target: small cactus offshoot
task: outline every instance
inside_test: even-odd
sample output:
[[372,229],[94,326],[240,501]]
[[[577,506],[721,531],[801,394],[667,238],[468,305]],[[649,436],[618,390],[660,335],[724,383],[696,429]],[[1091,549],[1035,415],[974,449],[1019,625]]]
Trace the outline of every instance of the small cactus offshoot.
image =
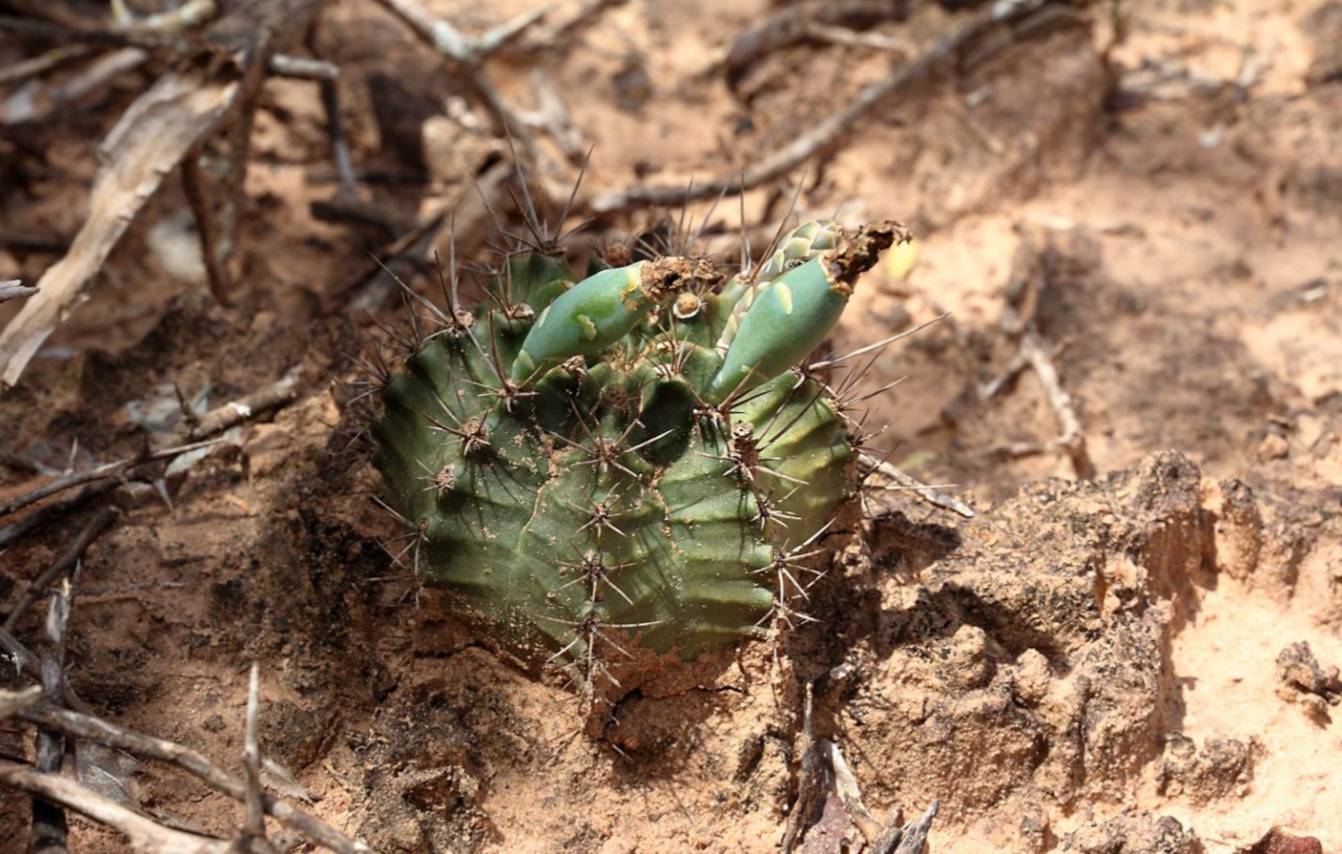
[[759,266],[727,278],[702,258],[662,257],[573,275],[559,253],[533,248],[513,253],[488,286],[488,299],[472,312],[454,303],[434,313],[440,323],[382,388],[384,412],[372,427],[389,505],[407,526],[413,563],[423,582],[448,589],[458,611],[522,657],[586,669],[589,686],[607,662],[634,647],[688,658],[756,633],[808,587],[809,560],[857,484],[855,439],[832,390],[803,364],[836,324],[859,276],[891,245],[909,239],[901,225],[887,221],[848,231],[830,222],[808,222],[785,236]]

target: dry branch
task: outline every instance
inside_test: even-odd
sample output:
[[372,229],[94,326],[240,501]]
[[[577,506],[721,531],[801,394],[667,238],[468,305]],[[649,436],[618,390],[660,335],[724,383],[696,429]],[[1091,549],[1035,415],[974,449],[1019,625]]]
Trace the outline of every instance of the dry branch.
[[491,55],[522,35],[526,30],[545,16],[549,10],[544,7],[517,16],[488,30],[478,37],[468,37],[449,22],[434,16],[413,0],[377,0],[377,2],[404,22],[422,39],[440,53],[462,66],[477,66]]
[[261,764],[258,734],[259,706],[259,667],[254,662],[250,668],[248,697],[246,707],[244,741],[244,765],[246,777],[246,789],[244,801],[246,810],[242,838],[246,851],[269,846],[266,837],[261,781]]
[[[140,756],[170,763],[197,777],[215,789],[241,802],[246,800],[246,783],[230,774],[193,749],[162,739],[127,730],[95,716],[57,708],[47,703],[39,703],[16,713],[21,719]],[[371,854],[371,849],[279,798],[263,793],[262,802],[266,813],[312,840],[340,854]],[[11,692],[0,691],[0,703],[5,703]]]
[[[208,440],[150,451],[136,457],[105,464],[84,472],[78,472],[60,477],[38,488],[13,499],[0,506],[0,518],[50,496],[82,484],[119,477],[135,467],[154,461],[176,456],[216,444],[219,440]],[[216,430],[207,432],[201,435],[209,435]]]
[[283,406],[295,399],[302,374],[300,367],[288,371],[279,381],[207,412],[187,434],[187,439],[198,440],[222,432],[266,412]]
[[24,298],[30,296],[39,292],[36,287],[30,287],[22,285],[20,280],[14,279],[12,280],[0,281],[0,303],[14,299]]
[[916,820],[900,826],[894,821],[872,846],[872,854],[924,854],[927,846],[927,839],[933,820],[939,812],[939,801],[933,801],[923,815]]
[[895,489],[910,491],[919,498],[934,506],[957,514],[965,518],[974,518],[975,512],[968,504],[953,496],[938,491],[935,487],[925,484],[886,461],[877,458],[867,453],[861,453],[860,464],[869,471],[878,472],[890,481]]
[[0,103],[0,125],[15,125],[42,121],[106,85],[115,78],[145,63],[149,58],[149,53],[138,47],[125,47],[92,59],[77,73],[64,80],[52,82],[35,80],[18,89]]
[[883,22],[900,17],[899,4],[888,0],[828,0],[806,8],[798,4],[789,4],[759,21],[735,38],[722,64],[728,90],[736,92],[745,76],[770,54],[809,40],[826,41],[824,31],[842,31],[857,37],[855,30],[866,30]]
[[375,0],[411,28],[419,38],[455,65],[462,78],[469,86],[474,97],[496,122],[500,132],[513,134],[521,144],[530,159],[535,160],[535,144],[523,116],[505,100],[479,67],[488,57],[518,37],[546,14],[545,8],[520,15],[489,30],[477,37],[467,37],[448,21],[435,17],[413,0]]
[[45,592],[59,577],[72,570],[92,541],[119,515],[119,511],[111,507],[104,507],[97,512],[84,527],[57,560],[33,581],[5,620],[2,628],[12,631],[24,614]]
[[40,685],[35,685],[17,692],[7,692],[0,696],[0,722],[15,715],[37,703],[42,698],[42,689]]
[[332,63],[320,59],[294,56],[276,53],[270,60],[269,66],[272,73],[288,78],[321,81],[334,81],[339,79],[339,67]]
[[122,833],[129,838],[133,849],[144,854],[228,854],[231,843],[199,836],[164,827],[67,777],[51,773],[41,773],[28,766],[0,760],[0,782],[73,810]]
[[1034,317],[1047,274],[1037,248],[1022,234],[1006,291],[1007,301],[999,325],[1004,333],[1019,340],[1017,352],[999,377],[989,383],[977,386],[980,399],[986,401],[1000,392],[1017,374],[1028,368],[1038,377],[1048,403],[1059,423],[1060,435],[1050,440],[1006,443],[994,449],[995,453],[1010,457],[1021,457],[1063,451],[1069,458],[1076,476],[1083,479],[1094,478],[1096,471],[1088,452],[1085,435],[1071,397],[1063,387],[1059,373],[1053,361],[1053,353],[1036,328]]
[[85,288],[141,208],[183,156],[220,123],[240,88],[238,82],[210,77],[201,69],[168,72],[126,110],[99,148],[100,166],[89,201],[90,213],[67,254],[43,274],[37,286],[42,292],[31,298],[0,335],[0,382],[14,386],[39,348],[63,318],[77,304]]
[[35,528],[47,522],[60,517],[111,491],[118,484],[111,479],[85,486],[72,496],[50,502],[10,524],[0,528],[0,549],[17,540]]
[[600,194],[589,201],[585,209],[594,214],[608,214],[640,207],[675,206],[754,188],[783,176],[814,156],[826,153],[842,143],[852,129],[874,109],[936,71],[993,29],[1026,18],[1053,0],[999,0],[980,12],[945,39],[919,57],[900,66],[886,79],[863,89],[853,101],[822,119],[808,131],[795,137],[787,144],[766,154],[743,172],[735,171],[706,182],[688,186],[632,187]]
[[[79,569],[76,565],[71,579],[65,579],[52,596],[45,628],[47,637],[40,658],[42,697],[48,702],[59,706],[66,692],[65,665],[67,631]],[[64,854],[67,850],[68,822],[62,807],[34,795],[31,808],[32,834],[30,849],[34,854]],[[67,749],[66,740],[60,732],[39,726],[36,739],[35,768],[38,772],[57,773],[61,770]]]

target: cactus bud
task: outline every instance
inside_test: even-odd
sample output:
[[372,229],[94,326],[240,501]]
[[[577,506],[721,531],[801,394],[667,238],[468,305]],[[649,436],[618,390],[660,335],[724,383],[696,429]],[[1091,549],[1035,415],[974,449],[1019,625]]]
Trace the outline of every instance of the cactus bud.
[[621,340],[667,297],[684,289],[696,278],[706,275],[702,265],[693,265],[684,258],[664,258],[654,261],[640,261],[626,266],[601,271],[589,277],[557,297],[544,309],[524,340],[512,367],[511,381],[520,382],[537,378],[549,369],[575,356],[595,356]]
[[901,224],[885,221],[851,233],[845,232],[836,247],[787,271],[757,293],[741,317],[721,367],[709,386],[708,399],[714,403],[774,378],[806,357],[826,338],[845,309],[857,276],[874,266],[881,252],[897,240],[907,241],[908,233]]

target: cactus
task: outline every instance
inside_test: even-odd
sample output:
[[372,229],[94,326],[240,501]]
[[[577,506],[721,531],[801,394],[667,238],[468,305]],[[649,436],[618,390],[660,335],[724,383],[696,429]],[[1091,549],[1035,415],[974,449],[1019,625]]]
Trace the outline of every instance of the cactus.
[[440,326],[382,388],[383,414],[372,426],[389,505],[408,527],[416,570],[425,582],[449,590],[454,607],[519,656],[585,668],[589,686],[607,661],[632,647],[689,658],[753,634],[805,586],[806,562],[855,485],[855,443],[830,389],[800,365],[836,323],[856,280],[891,243],[908,235],[894,222],[846,231],[831,223],[807,223],[789,234],[758,268],[725,281],[707,261],[670,256],[597,270],[579,281],[556,253],[535,249],[514,254],[490,283],[490,299],[470,313],[454,303],[436,314]]

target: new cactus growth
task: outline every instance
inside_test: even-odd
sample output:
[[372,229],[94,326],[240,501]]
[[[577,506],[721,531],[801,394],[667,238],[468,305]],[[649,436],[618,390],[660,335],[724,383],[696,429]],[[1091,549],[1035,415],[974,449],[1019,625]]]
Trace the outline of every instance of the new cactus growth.
[[706,261],[668,256],[573,276],[560,258],[537,249],[513,255],[490,287],[490,298],[471,313],[454,304],[438,315],[441,325],[383,388],[384,413],[372,427],[390,505],[410,528],[415,565],[424,582],[451,590],[456,607],[519,655],[587,668],[588,684],[611,658],[636,647],[688,657],[753,634],[805,586],[806,562],[856,484],[854,441],[831,390],[802,364],[837,322],[856,280],[894,241],[908,239],[901,226],[886,222],[850,231],[815,221],[795,229],[757,269],[723,280]]

